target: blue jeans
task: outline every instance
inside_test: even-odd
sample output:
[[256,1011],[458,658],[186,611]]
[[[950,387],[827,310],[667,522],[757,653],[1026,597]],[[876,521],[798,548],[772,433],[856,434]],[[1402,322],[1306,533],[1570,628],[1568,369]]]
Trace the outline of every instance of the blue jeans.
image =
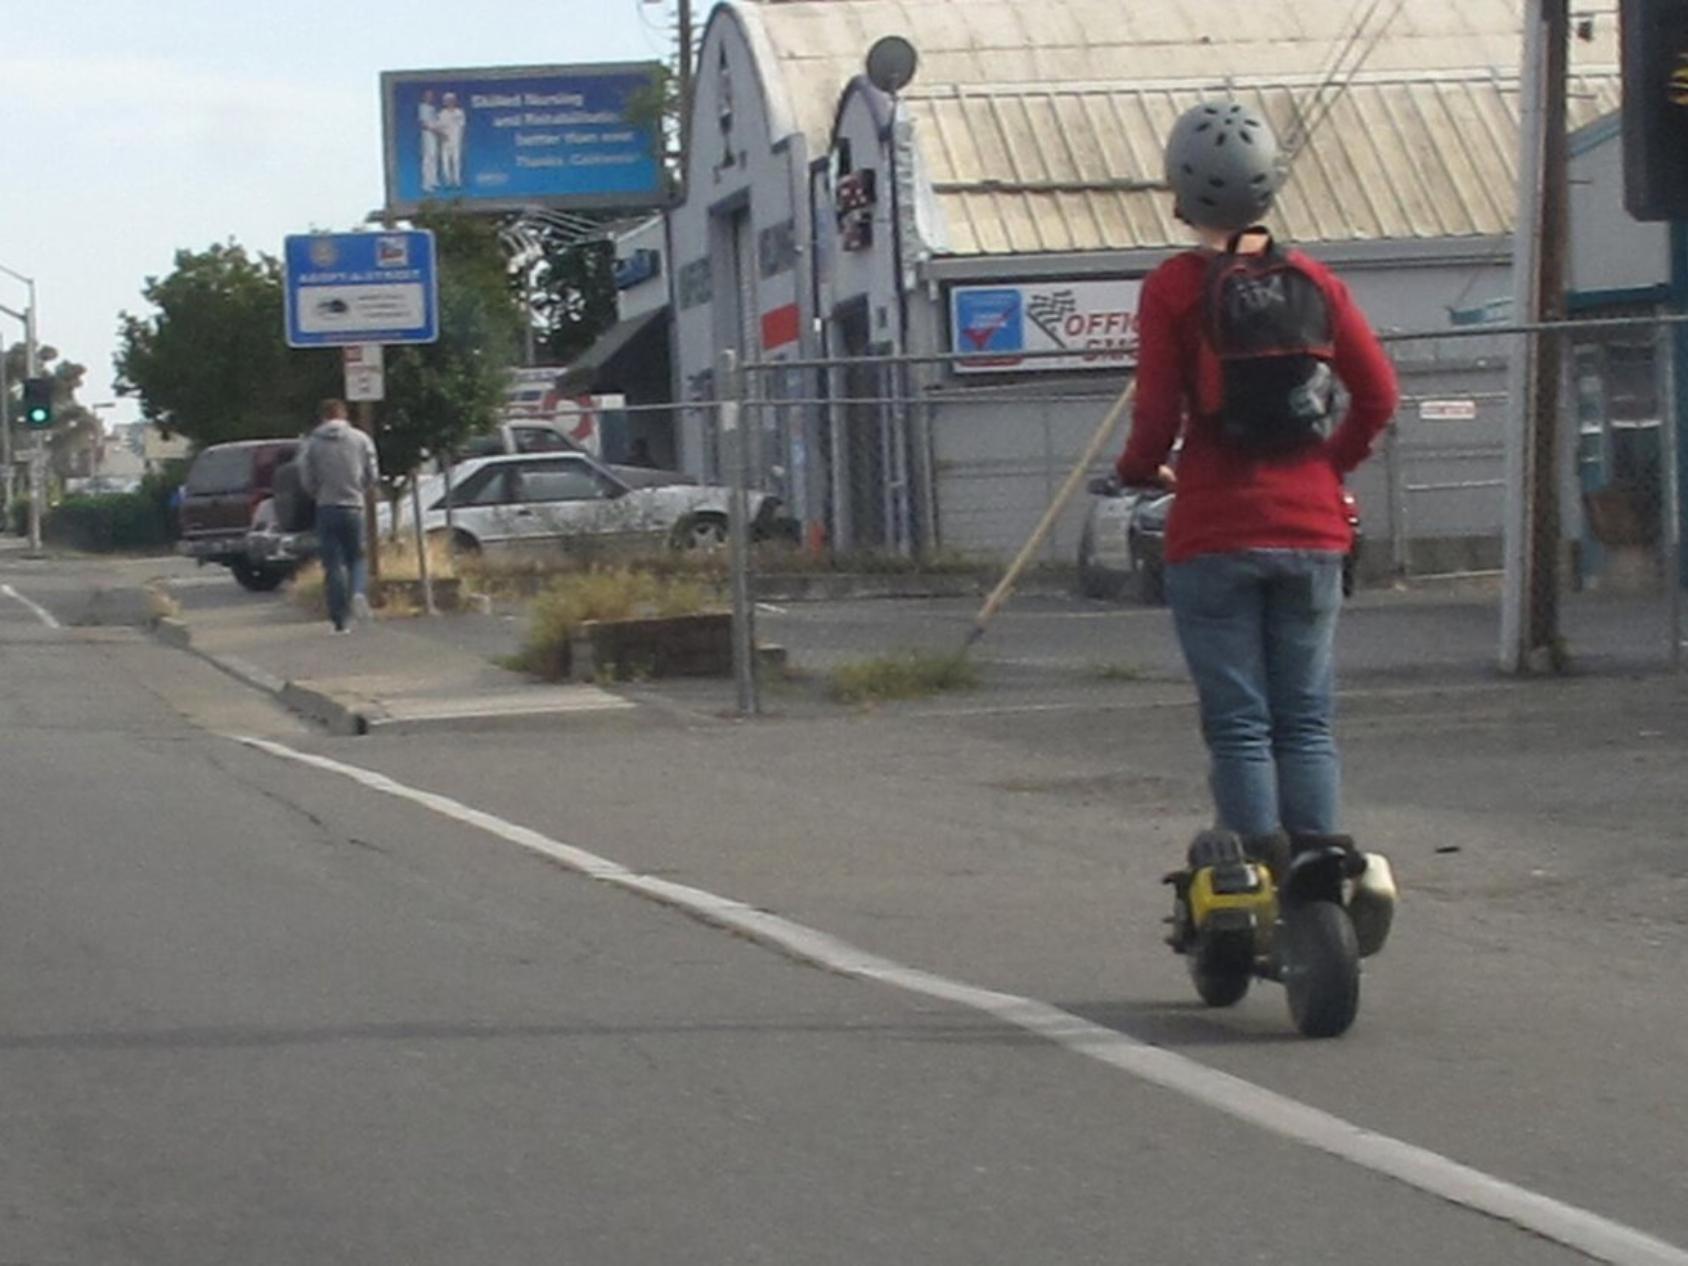
[[1291,833],[1333,833],[1337,828],[1340,771],[1333,731],[1334,637],[1341,600],[1341,555],[1331,552],[1299,550],[1250,550],[1200,556],[1166,567],[1166,590],[1180,644],[1198,692],[1203,735],[1210,754],[1210,783],[1220,826],[1245,835],[1263,835],[1281,828]]
[[362,507],[319,505],[316,511],[316,526],[330,618],[336,628],[347,627],[352,593],[364,593],[367,584],[363,536],[364,511]]

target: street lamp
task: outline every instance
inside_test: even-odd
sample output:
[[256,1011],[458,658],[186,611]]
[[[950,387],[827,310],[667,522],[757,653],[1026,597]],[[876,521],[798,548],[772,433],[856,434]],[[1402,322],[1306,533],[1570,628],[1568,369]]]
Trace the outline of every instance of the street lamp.
[[[897,319],[896,349],[900,356],[909,354],[909,310],[905,282],[905,253],[901,183],[903,174],[898,167],[899,150],[902,143],[899,113],[901,92],[913,80],[919,65],[918,53],[910,41],[892,34],[876,41],[866,56],[866,70],[870,83],[890,97],[891,106],[887,137],[893,280]],[[906,467],[909,453],[907,405],[895,407],[892,424],[899,488],[895,510],[898,521],[893,527],[906,552],[914,534],[908,502]],[[897,396],[905,396],[909,380],[906,366],[898,364],[888,371],[895,376]],[[933,496],[923,477],[919,493],[923,521]],[[922,549],[931,545],[931,529],[922,521]],[[923,475],[927,463],[921,456]]]
[[[37,337],[38,314],[35,279],[0,263],[0,272],[25,284],[28,290],[28,304],[23,314],[6,307],[0,309],[23,322],[25,333],[26,365],[25,378],[34,378],[39,372]],[[32,552],[39,553],[41,547],[39,482],[41,451],[41,442],[38,433],[31,456],[30,475],[31,494],[30,509],[30,539]],[[0,461],[4,466],[5,513],[9,516],[14,497],[14,480],[10,417],[0,416]],[[0,393],[4,390],[4,372],[0,368]],[[3,361],[3,342],[0,342],[0,361]]]

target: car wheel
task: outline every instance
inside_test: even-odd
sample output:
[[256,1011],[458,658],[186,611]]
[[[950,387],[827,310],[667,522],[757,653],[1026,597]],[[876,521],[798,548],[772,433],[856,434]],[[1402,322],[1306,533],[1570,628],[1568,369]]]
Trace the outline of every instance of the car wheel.
[[275,590],[292,575],[292,569],[259,566],[245,561],[237,561],[231,565],[231,570],[237,582],[245,589],[252,592],[269,592]]
[[713,515],[697,515],[684,520],[674,530],[673,543],[676,549],[688,551],[712,551],[724,548],[728,541],[728,524],[724,517]]
[[1355,591],[1356,584],[1357,559],[1355,553],[1351,552],[1343,557],[1341,567],[1341,583],[1343,597],[1352,597]]

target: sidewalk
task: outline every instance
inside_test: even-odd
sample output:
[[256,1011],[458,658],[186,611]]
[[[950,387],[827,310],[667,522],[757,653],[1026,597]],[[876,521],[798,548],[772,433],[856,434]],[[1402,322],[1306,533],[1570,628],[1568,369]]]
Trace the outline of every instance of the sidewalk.
[[177,613],[158,622],[158,635],[169,644],[191,651],[248,685],[270,693],[288,707],[337,734],[389,733],[443,724],[462,729],[517,725],[547,718],[632,711],[635,703],[592,685],[545,685],[494,665],[491,645],[514,649],[512,636],[496,628],[480,628],[478,638],[462,624],[492,617],[452,616],[457,638],[449,640],[421,632],[414,621],[382,619],[356,624],[351,636],[335,637],[325,621],[311,618],[279,596],[265,601],[241,592],[219,572],[161,579],[153,585],[177,603]]

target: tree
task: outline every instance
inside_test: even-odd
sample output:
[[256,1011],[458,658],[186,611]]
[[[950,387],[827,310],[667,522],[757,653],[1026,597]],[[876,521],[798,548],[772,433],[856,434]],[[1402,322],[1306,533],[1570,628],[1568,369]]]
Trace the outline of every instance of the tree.
[[156,311],[143,318],[125,312],[120,315],[120,347],[115,359],[119,394],[139,394],[143,416],[168,434],[181,434],[200,447],[227,440],[295,435],[310,424],[318,400],[343,390],[339,359],[333,350],[287,348],[284,331],[284,294],[280,263],[270,255],[252,255],[233,241],[198,252],[179,250],[169,276],[148,278],[142,295]]
[[466,214],[434,211],[418,217],[417,225],[435,232],[439,278],[439,341],[390,349],[386,357],[386,399],[378,437],[382,466],[389,476],[390,491],[428,455],[455,451],[471,436],[497,424],[520,331],[520,314],[512,299],[495,223]]
[[[614,244],[602,239],[580,242],[551,223],[527,221],[527,228],[544,255],[533,268],[532,299],[538,340],[548,363],[564,365],[582,353],[618,320],[617,293],[614,278]],[[519,276],[513,283],[519,297],[525,289]]]

